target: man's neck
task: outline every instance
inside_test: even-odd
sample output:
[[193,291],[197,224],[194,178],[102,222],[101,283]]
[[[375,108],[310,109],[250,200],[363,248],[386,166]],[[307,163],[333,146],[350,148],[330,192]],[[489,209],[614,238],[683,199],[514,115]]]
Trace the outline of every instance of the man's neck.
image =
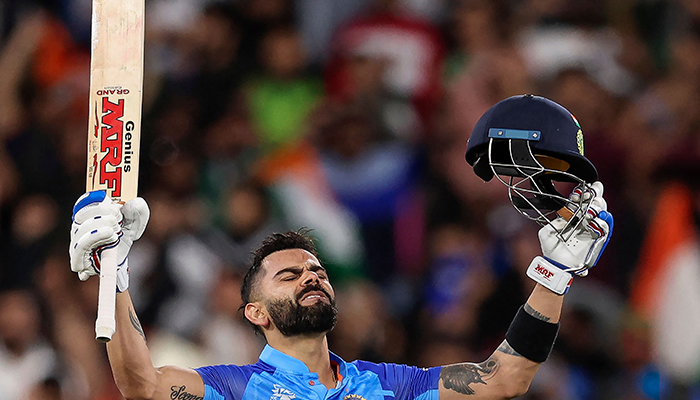
[[310,372],[317,373],[319,377],[319,381],[328,388],[335,388],[336,384],[336,377],[330,363],[328,344],[325,334],[318,336],[301,336],[287,337],[281,336],[272,338],[268,338],[268,344],[275,349],[283,353],[302,361],[308,368]]

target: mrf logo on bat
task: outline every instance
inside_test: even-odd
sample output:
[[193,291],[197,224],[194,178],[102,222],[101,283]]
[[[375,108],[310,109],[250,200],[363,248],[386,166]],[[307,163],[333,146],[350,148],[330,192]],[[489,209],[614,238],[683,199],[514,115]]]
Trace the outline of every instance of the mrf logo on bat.
[[94,136],[89,143],[95,152],[92,166],[89,171],[93,187],[102,186],[106,188],[111,198],[120,198],[122,194],[122,183],[124,175],[132,171],[131,160],[133,152],[132,147],[132,141],[135,125],[133,121],[124,121],[125,98],[110,100],[109,95],[129,95],[129,89],[115,88],[97,90],[96,94],[102,98],[95,103],[95,123]]

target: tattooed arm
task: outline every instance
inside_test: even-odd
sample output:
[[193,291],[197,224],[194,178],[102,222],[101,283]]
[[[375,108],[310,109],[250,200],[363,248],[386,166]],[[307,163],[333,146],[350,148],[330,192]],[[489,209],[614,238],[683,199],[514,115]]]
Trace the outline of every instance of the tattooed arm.
[[204,396],[204,384],[199,374],[195,370],[171,366],[155,368],[152,364],[144,333],[133,306],[128,290],[117,295],[116,313],[117,329],[112,339],[107,345],[107,350],[112,370],[117,386],[125,398],[131,400],[201,400]]
[[[540,363],[532,361],[524,357],[512,348],[505,339],[492,355],[485,361],[481,363],[463,363],[443,366],[440,375],[439,395],[441,400],[464,399],[506,399],[520,396],[526,392],[539,367]],[[555,294],[538,283],[524,307],[525,312],[538,319],[556,324],[559,320],[564,297]]]

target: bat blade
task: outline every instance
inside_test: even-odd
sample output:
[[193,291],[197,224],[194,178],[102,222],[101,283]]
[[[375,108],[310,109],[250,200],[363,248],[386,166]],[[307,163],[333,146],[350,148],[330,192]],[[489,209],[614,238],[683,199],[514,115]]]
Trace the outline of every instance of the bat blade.
[[[86,191],[105,190],[113,201],[127,201],[137,197],[142,103],[144,44],[144,22],[145,0],[92,0],[91,57]],[[102,254],[96,328],[96,340],[107,343],[116,330],[115,314],[117,257],[115,249],[105,249]]]
[[86,185],[87,190],[106,190],[108,195],[115,201],[129,201],[137,196],[142,103],[144,40],[144,0],[93,0],[90,88],[90,112],[88,134],[88,163]]

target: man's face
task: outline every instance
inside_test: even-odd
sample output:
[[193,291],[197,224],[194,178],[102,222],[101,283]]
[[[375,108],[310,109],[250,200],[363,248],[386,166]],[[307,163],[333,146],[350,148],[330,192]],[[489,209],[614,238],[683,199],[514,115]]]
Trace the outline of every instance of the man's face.
[[267,310],[272,322],[284,336],[290,336],[329,332],[335,326],[337,313],[334,291],[330,284],[326,270],[321,265],[317,258],[307,251],[300,249],[289,249],[272,253],[263,260],[264,275],[259,283],[259,287],[261,300]]

